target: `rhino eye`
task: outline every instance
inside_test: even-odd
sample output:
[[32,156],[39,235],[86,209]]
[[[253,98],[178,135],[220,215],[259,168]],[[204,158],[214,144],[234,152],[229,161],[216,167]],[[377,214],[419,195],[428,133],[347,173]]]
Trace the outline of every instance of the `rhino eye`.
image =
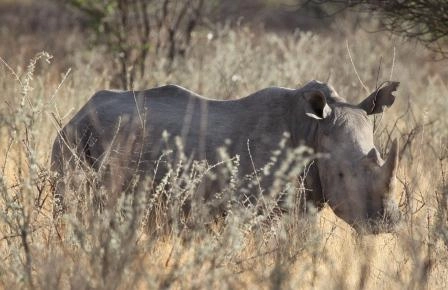
[[345,175],[341,172],[339,172],[338,175],[341,180],[344,176]]

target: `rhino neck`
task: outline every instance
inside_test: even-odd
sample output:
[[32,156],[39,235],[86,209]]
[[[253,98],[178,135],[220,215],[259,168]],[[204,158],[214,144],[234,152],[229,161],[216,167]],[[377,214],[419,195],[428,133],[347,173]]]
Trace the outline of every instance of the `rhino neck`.
[[320,178],[318,166],[318,160],[314,160],[307,165],[307,170],[305,170],[303,174],[305,187],[307,189],[306,194],[306,201],[311,202],[320,211],[324,206],[326,201],[323,193]]
[[304,99],[296,95],[291,102],[290,108],[291,112],[288,114],[292,120],[289,120],[289,129],[291,137],[292,145],[295,147],[302,145],[305,145],[312,148],[316,151],[318,143],[317,139],[318,135],[318,121],[311,118],[305,115],[305,103]]
[[[292,119],[289,121],[292,146],[296,147],[302,145],[306,145],[316,151],[318,150],[318,121],[305,115],[305,101],[296,95],[292,101],[291,109],[292,111],[289,115]],[[311,201],[316,208],[320,210],[324,206],[325,200],[323,193],[321,184],[317,158],[308,164],[307,168],[304,172],[305,183],[305,187],[307,190],[307,196],[306,194],[307,201]]]

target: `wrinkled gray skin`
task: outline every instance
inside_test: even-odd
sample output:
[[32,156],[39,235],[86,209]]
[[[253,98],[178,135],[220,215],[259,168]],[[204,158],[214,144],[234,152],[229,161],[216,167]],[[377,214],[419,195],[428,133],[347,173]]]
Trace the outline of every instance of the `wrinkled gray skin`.
[[[374,145],[372,124],[367,115],[383,112],[383,107],[392,105],[395,98],[392,94],[398,86],[398,82],[390,82],[374,92],[358,105],[347,104],[329,85],[314,80],[302,88],[292,89],[274,87],[261,90],[244,98],[228,101],[219,101],[206,99],[179,86],[169,85],[138,92],[101,91],[95,94],[61,131],[54,143],[52,155],[52,167],[62,178],[72,160],[75,152],[89,167],[99,171],[105,159],[122,161],[110,166],[112,178],[124,186],[135,172],[142,172],[150,175],[154,173],[156,162],[165,146],[162,135],[165,130],[171,136],[181,136],[185,154],[195,160],[207,159],[210,165],[221,161],[216,152],[217,148],[226,144],[226,140],[231,140],[231,144],[227,146],[230,156],[240,154],[240,175],[251,174],[254,168],[260,168],[266,164],[286,132],[290,136],[286,146],[295,147],[305,143],[317,152],[328,153],[329,157],[316,160],[310,168],[305,181],[306,186],[310,189],[308,198],[320,209],[326,201],[337,215],[360,232],[377,233],[390,230],[397,224],[400,214],[391,196],[398,164],[397,141],[393,145],[385,162]],[[64,185],[61,177],[56,189],[55,198],[62,204]],[[165,172],[159,168],[154,178],[156,185]],[[262,186],[267,189],[272,179],[266,178]],[[249,139],[250,155],[247,150]]]

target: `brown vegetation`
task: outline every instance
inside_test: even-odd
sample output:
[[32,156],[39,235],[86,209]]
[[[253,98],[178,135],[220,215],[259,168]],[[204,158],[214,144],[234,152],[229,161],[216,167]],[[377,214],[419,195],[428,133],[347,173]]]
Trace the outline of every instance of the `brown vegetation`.
[[[322,212],[303,215],[293,210],[268,225],[250,211],[233,208],[224,221],[205,225],[201,216],[187,228],[169,218],[177,216],[175,204],[166,206],[158,200],[149,201],[156,210],[156,222],[148,226],[148,197],[143,195],[121,196],[102,213],[93,212],[89,191],[83,188],[68,194],[75,204],[84,195],[81,211],[69,211],[57,225],[52,218],[52,188],[54,181],[48,169],[51,146],[60,124],[65,124],[95,91],[111,87],[113,65],[106,61],[102,48],[89,48],[81,29],[62,25],[60,30],[53,27],[30,33],[16,25],[1,26],[0,85],[2,91],[0,115],[0,288],[86,289],[171,288],[211,288],[358,289],[371,288],[403,289],[418,288],[447,289],[448,229],[447,211],[448,177],[448,122],[446,118],[448,89],[446,63],[428,61],[432,54],[419,46],[389,35],[349,29],[351,22],[338,20],[329,36],[308,33],[280,34],[241,27],[221,27],[212,31],[204,29],[194,34],[183,58],[173,59],[172,70],[166,70],[167,56],[162,56],[147,64],[145,77],[135,79],[134,87],[140,89],[170,83],[178,84],[204,95],[220,99],[236,98],[269,86],[297,87],[312,79],[331,82],[340,95],[353,102],[359,101],[373,88],[385,80],[393,79],[401,82],[396,105],[375,121],[377,146],[385,151],[394,137],[401,139],[401,161],[398,174],[400,185],[397,195],[406,218],[405,225],[395,233],[372,236],[358,236],[326,208]],[[55,56],[51,59],[47,53],[37,53],[44,48]]]

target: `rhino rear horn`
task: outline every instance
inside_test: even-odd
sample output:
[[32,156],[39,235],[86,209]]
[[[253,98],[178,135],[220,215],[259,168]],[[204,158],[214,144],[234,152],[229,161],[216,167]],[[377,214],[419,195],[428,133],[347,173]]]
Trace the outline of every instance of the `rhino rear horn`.
[[396,175],[398,167],[398,162],[399,158],[398,149],[399,148],[398,141],[399,140],[395,139],[392,144],[392,146],[388,155],[387,159],[383,165],[382,168],[382,174],[384,182],[388,185],[389,189],[395,180]]
[[386,82],[381,85],[379,89],[378,89],[361,102],[358,106],[363,109],[369,114],[375,114],[383,112],[385,106],[389,107],[395,102],[395,97],[392,93],[397,90],[400,82],[391,81],[390,82]]

